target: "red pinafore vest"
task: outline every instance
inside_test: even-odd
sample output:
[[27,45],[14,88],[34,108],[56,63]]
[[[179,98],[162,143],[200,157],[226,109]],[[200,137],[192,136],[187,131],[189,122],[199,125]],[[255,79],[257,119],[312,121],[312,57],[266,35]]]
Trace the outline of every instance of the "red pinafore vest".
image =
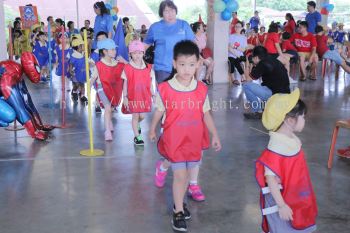
[[123,80],[121,79],[121,75],[125,64],[119,63],[115,66],[109,66],[100,61],[96,63],[96,65],[101,83],[105,94],[109,100],[112,106],[118,106],[120,103],[122,94],[123,84]]
[[[287,205],[293,210],[293,220],[291,224],[294,229],[301,230],[308,228],[316,224],[316,219],[318,211],[316,200],[304,154],[303,150],[300,150],[295,156],[285,156],[266,149],[258,159],[256,162],[256,179],[261,189],[267,186],[265,181],[264,166],[268,167],[271,170],[280,178],[283,189],[281,191],[282,196]],[[263,232],[269,232],[267,219],[264,215],[262,225]],[[260,205],[263,210],[265,207],[264,194],[260,193]]]
[[123,105],[123,113],[127,114],[131,113],[135,113],[150,112],[152,105],[151,82],[152,82],[151,75],[152,65],[148,64],[145,69],[139,69],[135,68],[129,64],[128,64],[123,68],[127,78],[128,99],[129,105],[128,103],[129,110],[128,112]]
[[197,82],[197,86],[195,90],[186,92],[177,91],[170,86],[169,82],[163,82],[158,87],[160,95],[166,110],[166,117],[163,126],[163,132],[158,142],[158,149],[159,153],[173,163],[180,162],[189,162],[200,161],[202,150],[209,148],[209,135],[208,130],[204,122],[203,106],[207,95],[207,87],[201,82]]

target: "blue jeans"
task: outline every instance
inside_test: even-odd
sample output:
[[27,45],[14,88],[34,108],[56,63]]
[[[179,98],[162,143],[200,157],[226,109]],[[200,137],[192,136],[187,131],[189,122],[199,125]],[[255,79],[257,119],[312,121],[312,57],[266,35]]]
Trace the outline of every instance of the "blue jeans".
[[243,86],[243,90],[245,94],[248,101],[249,105],[253,111],[254,112],[262,112],[263,106],[263,102],[267,101],[272,95],[272,92],[268,87],[259,85],[259,84],[254,83],[250,82],[248,83],[244,83]]

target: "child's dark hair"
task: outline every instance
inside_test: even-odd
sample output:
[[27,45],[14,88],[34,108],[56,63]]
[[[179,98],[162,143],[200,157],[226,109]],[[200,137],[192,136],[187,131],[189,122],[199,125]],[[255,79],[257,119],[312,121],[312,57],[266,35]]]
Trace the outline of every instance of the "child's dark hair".
[[200,22],[196,22],[192,24],[191,23],[192,30],[195,34],[200,28],[200,25],[203,23]]
[[45,35],[45,33],[41,31],[39,31],[37,36],[39,37]]
[[189,40],[184,40],[177,43],[174,48],[174,54],[173,59],[176,60],[180,56],[190,56],[195,55],[198,61],[200,54],[198,46],[193,42]]
[[273,32],[277,33],[278,31],[278,24],[276,23],[271,23],[268,30],[268,33],[272,33]]
[[315,32],[318,33],[324,31],[323,27],[319,25],[317,25],[315,29]]
[[125,17],[122,19],[123,23],[124,24],[129,21],[129,18],[127,17]]
[[301,21],[301,23],[300,21],[298,25],[301,26],[305,26],[303,27],[308,28],[308,24],[307,21]]
[[104,35],[107,37],[108,37],[108,34],[106,32],[102,31],[101,31],[97,33],[96,38],[96,40],[99,36]]
[[283,40],[287,40],[290,39],[291,36],[289,32],[283,32],[282,34],[282,38]]
[[300,98],[295,106],[286,116],[287,117],[297,118],[299,116],[308,114],[307,113],[307,107],[305,103],[306,102],[303,102]]
[[[182,40],[176,44],[174,48],[174,52],[173,59],[176,60],[180,56],[190,56],[195,55],[198,61],[200,57],[200,54],[198,46],[193,42],[189,40]],[[163,82],[165,82],[173,78],[177,72],[174,68],[173,68],[171,73],[169,77]]]
[[74,25],[74,22],[73,21],[69,21],[67,24],[68,29],[70,29],[73,23]]

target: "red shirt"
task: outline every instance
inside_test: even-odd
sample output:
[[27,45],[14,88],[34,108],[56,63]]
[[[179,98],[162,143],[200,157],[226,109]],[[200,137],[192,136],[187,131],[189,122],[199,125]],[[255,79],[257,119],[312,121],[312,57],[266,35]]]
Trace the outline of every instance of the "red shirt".
[[317,43],[316,38],[312,33],[309,33],[305,36],[300,35],[302,34],[296,33],[295,33],[290,39],[291,42],[295,44],[295,48],[296,47],[298,52],[305,52],[309,53],[312,52],[312,48],[317,47]]
[[293,44],[288,40],[284,40],[283,42],[282,40],[282,51],[284,52],[289,50],[290,51],[296,51],[297,53],[297,50]]
[[278,52],[275,44],[278,43],[280,43],[280,35],[278,33],[272,32],[273,33],[268,33],[267,36],[265,44],[265,48],[266,48],[269,54],[277,54]]
[[286,26],[285,24],[284,30],[292,35],[296,32],[295,31],[296,24],[294,20],[289,20],[288,22],[287,20]]
[[260,44],[263,45],[265,41],[265,39],[267,35],[267,33],[260,34],[259,32],[258,36]]
[[329,49],[327,45],[327,43],[328,37],[325,35],[316,35],[317,46],[317,50],[316,50],[319,57],[320,58],[324,57],[323,56]]
[[259,41],[257,36],[252,36],[247,39],[247,44],[252,44],[250,45],[257,46],[259,42]]
[[231,34],[232,34],[236,33],[235,29],[235,25],[238,23],[239,19],[237,18],[233,18],[230,26],[231,28]]

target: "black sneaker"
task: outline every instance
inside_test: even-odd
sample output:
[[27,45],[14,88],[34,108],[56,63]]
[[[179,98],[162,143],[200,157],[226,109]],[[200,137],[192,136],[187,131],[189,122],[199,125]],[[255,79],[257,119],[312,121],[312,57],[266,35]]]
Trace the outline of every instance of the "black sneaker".
[[140,125],[139,123],[138,125],[138,133],[141,134],[142,132]]
[[[188,206],[184,203],[183,205],[184,215],[185,220],[187,220],[191,219],[191,214],[187,207]],[[175,214],[175,204],[173,207],[173,211]]]
[[78,99],[78,94],[73,92],[71,94],[73,101],[77,101]]
[[97,113],[101,113],[102,111],[100,106],[96,106],[95,109],[96,114]]
[[81,102],[87,103],[88,101],[88,99],[84,96],[83,95],[80,99]]
[[142,138],[140,134],[139,136],[134,138],[134,144],[138,146],[140,146],[144,145],[144,140],[143,142]]
[[243,114],[246,119],[261,119],[262,117],[262,113],[256,112],[252,113],[245,113]]
[[201,81],[207,85],[209,85],[211,84],[207,81],[209,80],[204,79]]
[[349,61],[345,61],[347,66],[350,66],[350,62]]
[[173,213],[172,226],[172,227],[175,231],[186,232],[187,232],[187,225],[185,219],[184,213],[182,212],[178,212],[180,213]]

